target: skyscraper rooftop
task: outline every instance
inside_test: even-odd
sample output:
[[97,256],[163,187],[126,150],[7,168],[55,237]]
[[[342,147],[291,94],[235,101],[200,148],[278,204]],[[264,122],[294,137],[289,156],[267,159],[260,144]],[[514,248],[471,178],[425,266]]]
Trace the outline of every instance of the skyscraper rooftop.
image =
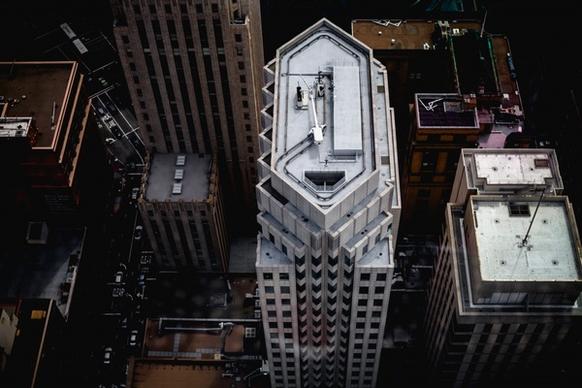
[[332,207],[359,187],[368,187],[363,183],[377,181],[378,157],[388,155],[388,140],[387,131],[389,116],[384,75],[381,71],[382,66],[372,58],[370,49],[343,32],[332,30],[322,22],[299,35],[277,51],[278,77],[275,86],[277,99],[274,105],[274,132],[272,162],[273,170],[298,193],[323,209]]
[[6,117],[32,118],[33,124],[37,133],[32,146],[42,148],[54,148],[55,142],[62,127],[66,129],[67,123],[62,123],[69,96],[73,92],[75,71],[78,65],[73,62],[21,62],[19,63],[0,63],[0,95],[8,105],[5,113]]

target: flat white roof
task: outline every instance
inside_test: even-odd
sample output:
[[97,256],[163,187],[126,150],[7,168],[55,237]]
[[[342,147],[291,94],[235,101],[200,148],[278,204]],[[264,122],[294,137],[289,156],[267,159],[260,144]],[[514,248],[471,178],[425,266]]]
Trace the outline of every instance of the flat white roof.
[[[537,201],[533,198],[531,201],[483,200],[473,200],[473,206],[476,228],[475,228],[481,278],[487,281],[580,281],[579,263],[580,259],[577,254],[565,201],[542,201],[532,225],[526,245],[521,244],[534,213]],[[511,215],[510,206],[514,208],[521,206],[519,215]]]
[[546,185],[546,179],[550,179],[554,177],[551,167],[549,155],[544,153],[529,154],[517,153],[510,154],[504,153],[497,154],[474,154],[477,177],[485,179],[489,185],[501,185],[505,184],[514,185]]

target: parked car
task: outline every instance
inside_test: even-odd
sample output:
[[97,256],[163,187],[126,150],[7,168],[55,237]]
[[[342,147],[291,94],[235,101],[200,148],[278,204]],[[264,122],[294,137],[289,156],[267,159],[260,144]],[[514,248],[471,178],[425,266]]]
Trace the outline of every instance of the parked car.
[[104,350],[104,357],[103,362],[106,366],[107,365],[111,364],[112,353],[113,351],[111,347],[106,347]]
[[130,333],[129,340],[129,344],[131,347],[135,347],[137,345],[137,341],[138,331],[136,330],[132,330]]
[[132,200],[136,200],[138,196],[139,192],[139,188],[133,188],[131,192],[131,198]]
[[136,225],[134,236],[135,240],[140,240],[142,236],[143,226],[139,225],[137,227]]
[[115,283],[121,283],[123,278],[123,272],[121,271],[117,271],[115,277]]

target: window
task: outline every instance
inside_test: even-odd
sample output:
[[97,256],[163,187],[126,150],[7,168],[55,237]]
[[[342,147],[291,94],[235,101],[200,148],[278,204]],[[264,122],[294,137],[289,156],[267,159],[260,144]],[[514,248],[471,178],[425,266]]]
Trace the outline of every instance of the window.
[[241,42],[242,40],[242,35],[240,34],[235,34],[235,41],[237,42]]
[[285,317],[291,317],[291,312],[290,310],[286,310],[282,312],[282,316]]
[[264,273],[263,276],[264,279],[267,280],[272,280],[273,278],[273,274],[271,273]]
[[361,279],[362,281],[366,281],[370,280],[370,274],[368,273],[365,273],[361,274]]
[[366,306],[367,304],[367,300],[365,299],[361,299],[359,300],[358,301],[358,306]]
[[283,286],[279,289],[281,289],[281,293],[285,294],[289,294],[290,292],[290,287],[286,286]]
[[378,294],[383,294],[385,290],[385,288],[383,287],[375,287],[375,293]]
[[283,305],[290,305],[290,299],[284,298],[286,299],[281,299],[282,306]]
[[266,299],[267,306],[268,305],[273,305],[275,304],[275,300],[270,298],[268,299]]
[[367,294],[369,292],[369,288],[367,287],[360,287],[359,289],[359,293],[362,294]]
[[268,311],[268,317],[276,317],[276,311]]
[[288,280],[289,278],[289,274],[287,273],[280,273],[279,276],[280,280]]
[[218,5],[216,4],[212,4],[211,7],[211,9],[213,13],[217,13],[218,11]]
[[535,168],[549,168],[549,160],[547,159],[534,159],[534,162]]
[[376,280],[379,281],[385,281],[387,277],[387,274],[383,273],[380,273],[376,275]]
[[266,286],[268,287],[265,287],[265,293],[274,293],[274,287],[270,286]]
[[382,302],[384,302],[380,299],[375,299],[373,303],[374,306],[382,306]]
[[287,248],[286,246],[282,244],[282,246],[281,246],[283,254],[287,255]]

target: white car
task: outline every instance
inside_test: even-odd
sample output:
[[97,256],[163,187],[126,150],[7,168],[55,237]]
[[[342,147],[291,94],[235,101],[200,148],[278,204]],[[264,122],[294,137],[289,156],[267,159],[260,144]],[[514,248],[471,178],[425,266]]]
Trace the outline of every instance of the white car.
[[129,337],[129,344],[131,347],[135,347],[137,344],[137,339],[138,331],[136,330],[132,330]]
[[108,347],[104,349],[104,359],[103,363],[107,365],[111,364],[112,351],[113,351],[111,347]]
[[115,283],[121,283],[122,281],[123,276],[123,272],[122,271],[118,271],[117,273],[116,271],[115,279]]

